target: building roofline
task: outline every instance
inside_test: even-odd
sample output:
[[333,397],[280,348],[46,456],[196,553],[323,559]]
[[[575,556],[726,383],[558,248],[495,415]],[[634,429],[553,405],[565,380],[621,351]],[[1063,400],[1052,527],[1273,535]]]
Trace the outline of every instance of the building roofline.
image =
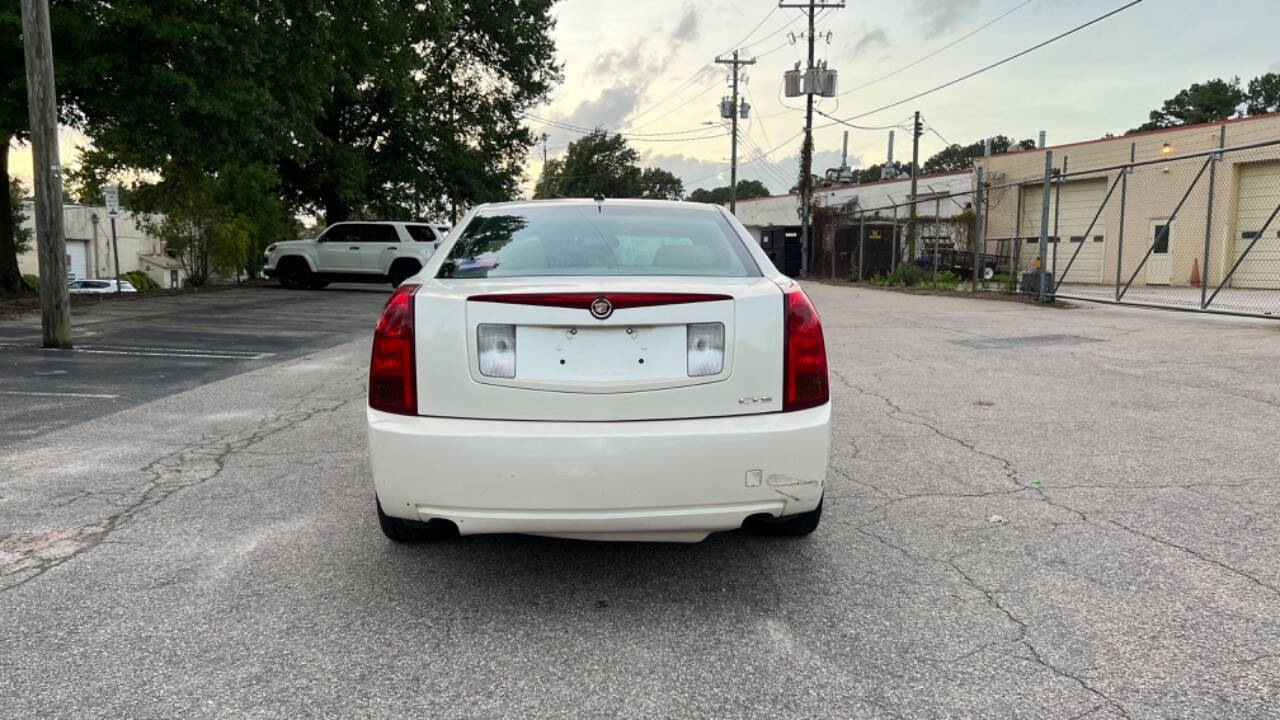
[[1015,151],[1007,151],[977,158],[981,160],[1009,155],[1017,155],[1039,151],[1060,149],[1106,142],[1111,142],[1151,135],[1158,133],[1167,133],[1223,126],[1267,119],[1280,119],[1280,111],[1266,114],[1187,125],[1181,125],[1142,131],[1129,134],[1098,138],[1037,148]]
[[[906,182],[911,179],[909,175],[904,177],[885,179],[864,183],[848,183],[819,188],[815,187],[814,192],[855,188],[862,187],[869,187],[896,182]],[[922,175],[917,178],[917,182],[934,179],[973,173],[972,169],[961,170],[942,173],[936,173],[928,175]],[[790,192],[780,194],[755,197],[736,201],[740,204],[758,200],[773,199],[794,196],[799,194]]]

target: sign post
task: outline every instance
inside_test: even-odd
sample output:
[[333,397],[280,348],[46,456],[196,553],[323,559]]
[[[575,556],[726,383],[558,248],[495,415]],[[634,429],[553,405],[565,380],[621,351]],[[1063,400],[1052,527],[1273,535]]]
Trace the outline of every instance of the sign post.
[[118,186],[109,186],[104,189],[104,197],[108,215],[110,219],[112,244],[115,270],[115,291],[118,295],[121,291],[121,284],[116,226],[116,219],[120,214],[119,191]]

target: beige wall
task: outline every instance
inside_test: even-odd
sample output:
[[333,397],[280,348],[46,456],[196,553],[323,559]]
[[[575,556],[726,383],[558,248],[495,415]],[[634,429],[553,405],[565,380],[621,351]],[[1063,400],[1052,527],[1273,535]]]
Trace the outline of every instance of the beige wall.
[[[67,239],[87,241],[87,261],[90,277],[114,277],[110,222],[105,207],[66,204],[64,208],[64,231]],[[141,258],[145,255],[155,256],[163,254],[163,245],[160,240],[149,235],[142,226],[142,220],[125,211],[115,222],[121,273],[139,270],[146,272],[163,287],[170,287],[169,271],[144,262]],[[21,273],[38,275],[38,256],[33,242],[30,248],[18,257]],[[31,200],[24,203],[27,219],[23,226],[34,230],[34,209]],[[93,219],[95,215],[98,219],[96,234]]]
[[[1177,156],[1218,148],[1223,127],[1227,148],[1280,139],[1280,113],[1239,121],[1167,130],[1051,148],[1054,168],[1062,168],[1065,159],[1069,173],[1129,162],[1132,142],[1137,162]],[[1205,158],[1192,158],[1169,163],[1138,167],[1124,181],[1125,204],[1121,280],[1127,282],[1151,245],[1153,220],[1169,216],[1204,163]],[[977,162],[992,185],[986,237],[989,252],[995,252],[1001,238],[1039,235],[1038,211],[1045,164],[1044,150],[1032,150],[981,158]],[[1209,268],[1198,268],[1206,282],[1216,285],[1234,260],[1241,229],[1235,226],[1240,169],[1251,164],[1280,162],[1280,145],[1270,147],[1225,153],[1214,169],[1214,198],[1209,236]],[[1207,170],[1180,210],[1170,239],[1169,284],[1186,286],[1204,254],[1209,175]],[[1100,222],[1105,229],[1104,283],[1115,282],[1121,225],[1121,191],[1118,187],[1106,204]],[[1021,184],[1028,189],[1022,199],[1035,198],[1036,210],[1018,212],[1019,195],[1017,187],[999,187],[1008,184]],[[1110,183],[1118,176],[1119,170],[1068,178],[1062,190],[1064,194],[1072,181],[1103,177]],[[1038,247],[1020,243],[1023,268],[1031,267]],[[1155,279],[1147,266],[1134,279],[1138,286]],[[1276,192],[1280,203],[1280,169],[1278,165]],[[1064,243],[1059,248],[1060,254],[1073,250]],[[1014,225],[1019,214],[1023,217],[1020,228]],[[1161,153],[1166,143],[1171,147],[1168,155]],[[1059,254],[1059,268],[1066,263]]]

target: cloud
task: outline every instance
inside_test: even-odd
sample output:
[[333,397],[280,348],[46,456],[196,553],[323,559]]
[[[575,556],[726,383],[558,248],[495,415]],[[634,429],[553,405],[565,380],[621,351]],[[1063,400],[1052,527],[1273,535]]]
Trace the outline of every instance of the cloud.
[[699,18],[695,7],[691,6],[687,6],[685,12],[673,33],[672,37],[675,41],[677,45],[697,39],[699,32]]
[[915,13],[920,24],[926,39],[931,39],[951,32],[959,22],[979,6],[981,0],[914,0]]
[[849,53],[850,59],[856,59],[864,54],[869,53],[877,49],[888,47],[890,45],[887,34],[883,28],[875,28],[865,33],[853,44]]
[[[726,160],[705,160],[680,154],[672,155],[648,152],[642,155],[642,162],[645,166],[658,167],[673,173],[683,181],[686,195],[699,187],[709,189],[729,185],[729,174]],[[740,151],[738,173],[738,180],[756,180],[764,184],[772,194],[784,194],[797,182],[800,162],[798,154],[779,158],[774,156],[770,165],[763,160],[745,164],[756,154]],[[836,150],[815,151],[812,168],[815,174],[822,176],[828,168],[838,167],[840,163],[840,152]],[[851,167],[859,167],[862,162],[862,157],[850,157],[849,162]]]

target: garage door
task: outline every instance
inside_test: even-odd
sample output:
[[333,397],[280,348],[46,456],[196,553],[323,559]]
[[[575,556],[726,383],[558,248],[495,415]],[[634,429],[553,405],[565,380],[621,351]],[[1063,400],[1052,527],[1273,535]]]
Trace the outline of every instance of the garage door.
[[89,277],[87,261],[87,242],[67,239],[66,243],[67,265],[68,280],[84,279]]
[[[1057,273],[1064,276],[1064,282],[1085,283],[1100,283],[1102,276],[1105,241],[1105,231],[1101,217],[1090,231],[1089,226],[1106,196],[1109,182],[1105,179],[1065,182],[1060,189],[1051,190],[1049,214],[1049,234],[1053,236],[1054,220],[1059,197],[1062,209],[1057,213],[1057,243],[1051,238],[1047,268],[1055,268],[1055,247]],[[1034,257],[1040,229],[1043,191],[1041,186],[1024,188],[1022,206],[1022,235],[1036,239],[1023,252],[1024,258],[1029,254]]]
[[[1237,206],[1235,245],[1233,262],[1244,256],[1232,278],[1232,287],[1280,289],[1280,217],[1272,221],[1260,238],[1258,236],[1268,218],[1280,202],[1280,164],[1269,163],[1243,167],[1240,174],[1239,195]],[[1257,241],[1247,255],[1243,254],[1256,237]]]

